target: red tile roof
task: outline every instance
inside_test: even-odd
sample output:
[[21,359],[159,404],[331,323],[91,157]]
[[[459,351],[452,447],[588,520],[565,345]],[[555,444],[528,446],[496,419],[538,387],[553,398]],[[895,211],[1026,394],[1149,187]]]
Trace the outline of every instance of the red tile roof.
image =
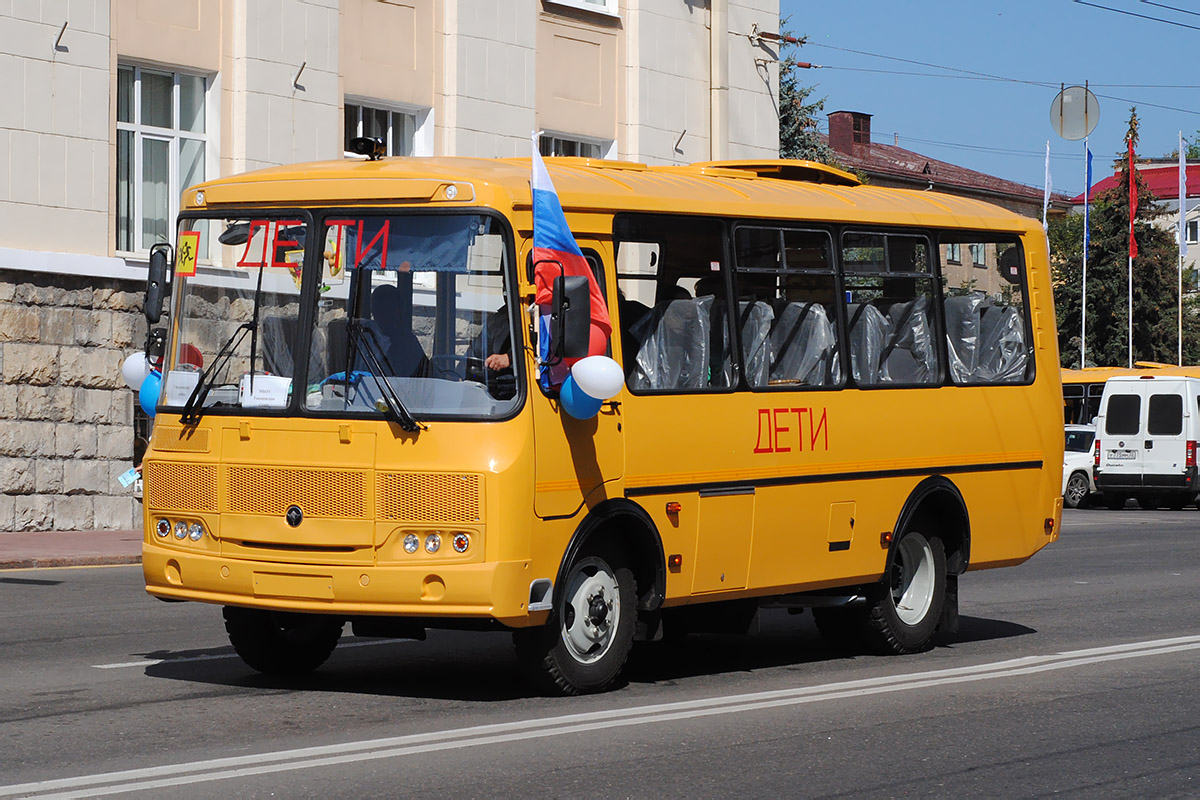
[[[1045,189],[1007,180],[936,159],[897,146],[871,141],[866,156],[835,150],[835,156],[847,168],[913,182],[932,182],[935,190],[945,187],[980,191],[1040,203]],[[1052,200],[1062,203],[1069,202],[1069,196],[1052,192]]]
[[[1157,166],[1139,166],[1138,171],[1143,181],[1158,200],[1178,200],[1178,164],[1174,163],[1169,165]],[[1200,196],[1200,164],[1188,164],[1186,168],[1188,193],[1189,197]],[[1089,198],[1094,200],[1097,195],[1117,185],[1120,181],[1119,175],[1115,174],[1093,184]],[[1081,205],[1084,201],[1083,192],[1071,199],[1072,204]]]

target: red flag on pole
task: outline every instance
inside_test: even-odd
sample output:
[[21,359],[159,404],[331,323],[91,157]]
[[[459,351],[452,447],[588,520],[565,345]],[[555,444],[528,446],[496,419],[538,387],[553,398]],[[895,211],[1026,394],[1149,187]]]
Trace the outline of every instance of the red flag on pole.
[[1134,148],[1131,136],[1128,140],[1129,178],[1129,251],[1131,259],[1136,257],[1138,252],[1134,231],[1134,221],[1137,209],[1137,198],[1134,161]]

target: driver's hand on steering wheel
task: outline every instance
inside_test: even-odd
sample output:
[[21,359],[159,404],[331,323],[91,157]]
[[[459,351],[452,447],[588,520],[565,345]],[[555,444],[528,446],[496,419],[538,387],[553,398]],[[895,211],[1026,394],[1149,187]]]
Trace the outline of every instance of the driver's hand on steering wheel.
[[507,369],[511,366],[511,358],[509,354],[493,354],[488,356],[485,362],[486,367],[494,371],[499,371]]

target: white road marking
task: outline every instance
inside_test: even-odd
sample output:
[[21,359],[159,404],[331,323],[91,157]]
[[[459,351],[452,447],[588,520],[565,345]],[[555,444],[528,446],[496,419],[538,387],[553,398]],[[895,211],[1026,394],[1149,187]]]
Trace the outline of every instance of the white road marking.
[[[144,667],[165,663],[173,664],[237,658],[236,653],[226,653],[224,654],[207,654],[175,658],[157,659],[144,659],[136,661],[103,664],[90,666],[99,669],[114,669]],[[388,639],[340,642],[336,650],[350,648],[394,644],[409,640]]]
[[0,797],[19,795],[31,797],[76,798],[157,789],[218,780],[413,755],[622,727],[784,707],[802,704],[1026,675],[1121,660],[1200,650],[1200,634],[1026,657],[977,665],[795,688],[549,717],[305,748],[19,784],[0,786]]

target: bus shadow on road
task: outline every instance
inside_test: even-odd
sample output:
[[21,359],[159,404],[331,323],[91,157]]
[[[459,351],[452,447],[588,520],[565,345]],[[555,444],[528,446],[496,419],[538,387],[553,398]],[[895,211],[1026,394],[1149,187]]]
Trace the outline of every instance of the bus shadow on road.
[[[146,653],[144,657],[163,659],[144,668],[146,677],[254,690],[279,690],[483,702],[502,702],[544,696],[519,666],[509,636],[504,633],[465,633],[431,630],[427,642],[346,638],[326,664],[308,676],[268,676],[256,672],[242,662],[229,647],[173,652]],[[779,610],[761,614],[759,632],[748,635],[695,634],[666,642],[636,643],[625,670],[622,684],[665,685],[684,679],[833,662],[863,655],[834,650],[823,641],[809,614],[791,615]],[[939,649],[1036,633],[1032,628],[1002,620],[963,616],[956,635],[939,635],[934,642]]]

